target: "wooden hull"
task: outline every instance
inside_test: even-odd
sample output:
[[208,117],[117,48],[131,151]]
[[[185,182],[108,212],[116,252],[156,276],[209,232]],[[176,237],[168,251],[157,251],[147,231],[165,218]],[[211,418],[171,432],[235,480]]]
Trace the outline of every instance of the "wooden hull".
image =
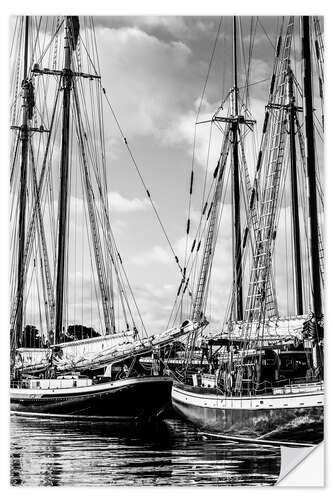
[[169,404],[170,400],[172,381],[167,377],[137,377],[93,385],[88,387],[64,389],[11,389],[10,399],[11,405],[11,412],[18,415],[80,419],[86,420],[88,419],[133,420],[148,419],[156,416]]
[[323,390],[315,393],[304,393],[274,396],[272,395],[245,397],[229,397],[222,395],[212,394],[212,390],[199,389],[182,384],[174,384],[172,391],[172,404],[174,409],[179,415],[202,429],[225,434],[256,437],[268,434],[275,436],[293,436],[296,431],[310,429],[315,435],[314,440],[321,441],[323,433],[323,413],[324,397]]

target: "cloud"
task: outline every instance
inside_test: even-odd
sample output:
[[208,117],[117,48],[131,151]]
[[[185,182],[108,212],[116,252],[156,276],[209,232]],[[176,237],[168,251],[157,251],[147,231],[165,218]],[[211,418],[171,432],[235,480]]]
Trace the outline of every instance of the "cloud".
[[[95,23],[102,82],[154,199],[158,203],[160,215],[182,266],[187,238],[179,238],[185,233],[187,200],[196,116],[219,18],[209,17],[125,16],[97,18]],[[107,177],[112,190],[109,195],[111,225],[131,284],[147,329],[152,333],[165,329],[180,281],[180,274],[169,248],[149,209],[149,203],[131,177],[128,153],[120,137],[109,110],[105,106],[104,115]],[[91,320],[98,330],[101,302],[95,300],[94,274],[98,289],[89,222],[79,183],[79,189],[71,192],[69,235],[69,269],[76,278],[70,277],[68,290],[69,321],[80,320],[89,326]],[[230,210],[226,206],[216,249],[208,298],[207,314],[211,322],[210,328],[219,328],[223,322],[232,284],[232,270],[231,219]],[[200,219],[200,209],[208,154],[209,183],[221,148],[222,134],[215,126],[211,129],[209,123],[196,126],[195,168],[191,221],[188,251],[194,238],[196,226]],[[210,119],[227,93],[232,79],[230,42],[231,36],[231,22],[225,18],[201,109],[199,121]],[[250,109],[258,123],[259,137],[269,87],[274,51],[265,34],[260,32],[261,39],[255,45],[251,85],[265,78],[269,80],[251,86],[252,102]],[[276,246],[277,285],[280,290],[281,311],[287,310],[286,295],[286,273],[292,274],[291,259],[287,262],[285,252],[285,237]],[[51,267],[55,259],[56,248],[46,221],[47,238]],[[277,18],[260,19],[273,41]],[[53,154],[54,172],[58,177],[60,138],[58,133]],[[250,171],[255,164],[255,156],[251,149],[252,138],[249,133],[250,149],[246,156]],[[101,151],[97,129],[92,139],[96,152]],[[81,45],[82,71],[89,71],[85,58],[85,53]],[[92,34],[82,19],[82,38]],[[241,20],[244,36],[249,33],[249,21]],[[35,308],[39,299],[35,294],[29,304]],[[244,70],[240,68],[239,86],[243,86]],[[73,149],[74,162],[78,161],[77,149]],[[247,53],[249,37],[242,50]],[[38,78],[35,85],[43,85],[43,80]],[[91,87],[92,83],[85,80],[84,85]],[[79,170],[72,169],[74,179]],[[283,231],[284,213],[280,217]],[[55,84],[51,84],[52,96],[55,90]],[[93,133],[93,127],[89,129],[87,121],[85,128]],[[86,115],[93,117],[90,107]],[[315,101],[316,107],[320,111],[320,104]],[[227,204],[230,198],[228,189]],[[57,212],[55,203],[55,222]]]
[[176,292],[177,285],[168,283],[164,283],[159,287],[149,282],[145,282],[135,286],[134,289],[135,296],[145,325],[150,334],[156,334],[166,329],[171,311]]
[[[207,72],[212,40],[199,50],[193,39],[194,34],[201,42],[212,23],[217,24],[219,18],[195,18],[166,16],[97,18],[96,25],[97,40],[100,51],[100,65],[102,69],[102,81],[127,138],[133,142],[134,138],[150,138],[152,143],[157,140],[167,147],[176,146],[186,151],[188,156],[192,157],[196,116],[203,85]],[[211,143],[209,169],[215,168],[215,162],[221,146],[221,133],[214,125],[212,135],[209,124],[196,126],[195,160],[204,168],[207,163],[209,141]],[[220,104],[222,98],[220,86],[211,74],[200,114],[200,120],[209,120]],[[106,123],[110,132],[107,137],[108,154],[111,147],[113,159],[119,154],[115,138],[120,136],[114,132],[106,114]],[[253,63],[258,78],[266,77],[270,70],[269,64],[257,57]],[[254,86],[255,95],[266,96],[268,83],[264,85]],[[229,35],[223,34],[223,43],[230,43]],[[217,70],[218,58],[216,58],[212,72]],[[228,72],[223,72],[223,79],[230,78]],[[173,38],[162,36],[166,32],[171,33]],[[264,115],[264,101],[261,108]],[[224,94],[229,90],[227,85]]]
[[123,196],[118,192],[110,192],[108,195],[108,200],[110,211],[113,211],[123,213],[127,213],[141,211],[145,210],[151,206],[147,198],[141,199],[137,198],[129,199]]
[[184,39],[187,40],[196,40],[201,36],[209,37],[210,33],[214,33],[219,20],[218,17],[175,16],[171,15],[163,16],[144,16],[114,16],[110,17],[106,16],[102,16],[95,17],[95,27],[111,27],[117,28],[125,26],[138,28],[165,41]]
[[[144,266],[142,265],[148,266],[152,263],[171,264],[174,268],[175,264],[175,261],[170,249],[167,245],[163,246],[159,245],[155,245],[148,251],[143,252],[132,257],[131,262],[137,265]],[[175,252],[179,259],[180,265],[184,264],[182,263],[186,247],[186,237],[184,236],[175,241],[172,245]],[[189,239],[189,243],[187,245],[187,252],[191,243],[191,239]]]
[[[199,106],[199,99],[195,99],[190,110],[181,116],[174,120],[172,125],[165,134],[164,141],[170,145],[178,145],[183,144],[189,157],[192,157],[194,148],[194,157],[197,163],[203,167],[207,165],[209,170],[215,169],[217,159],[221,148],[222,134],[215,126],[211,127],[209,123],[203,123],[196,125],[197,114]],[[198,122],[210,121],[213,115],[218,108],[219,103],[210,103],[204,98],[201,107],[200,114],[198,118]]]
[[176,37],[180,37],[188,36],[191,31],[187,25],[185,18],[176,16],[140,16],[132,18],[134,25],[139,26],[148,32],[156,32],[156,30],[168,32],[170,34]]
[[[158,138],[168,126],[175,111],[181,108],[188,92],[187,83],[189,76],[189,63],[191,56],[191,50],[186,44],[180,41],[173,41],[166,42],[146,33],[137,27],[122,27],[118,29],[101,28],[97,30],[98,42],[100,49],[101,66],[103,69],[102,82],[110,82],[110,88],[106,89],[112,103],[125,131],[129,136],[138,135],[152,135]],[[135,110],[135,121],[132,114],[127,111],[131,109]]]
[[133,256],[131,262],[136,265],[143,266],[141,265],[149,266],[152,262],[164,264],[169,264],[172,262],[171,253],[161,246],[156,244],[152,249]]

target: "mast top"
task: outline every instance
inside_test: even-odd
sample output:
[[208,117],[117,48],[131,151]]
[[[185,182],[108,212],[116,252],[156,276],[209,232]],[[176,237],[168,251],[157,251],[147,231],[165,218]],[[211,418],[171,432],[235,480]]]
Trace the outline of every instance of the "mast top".
[[232,115],[237,117],[238,113],[238,77],[237,54],[237,16],[233,16],[233,80],[232,103]]

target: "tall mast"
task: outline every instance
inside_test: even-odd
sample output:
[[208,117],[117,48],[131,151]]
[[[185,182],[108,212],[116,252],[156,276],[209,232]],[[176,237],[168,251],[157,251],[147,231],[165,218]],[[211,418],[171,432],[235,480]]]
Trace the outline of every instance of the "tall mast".
[[303,53],[304,75],[303,73],[304,93],[305,134],[306,142],[306,154],[307,176],[309,199],[310,246],[311,254],[311,267],[313,294],[313,312],[316,320],[320,319],[322,315],[322,306],[320,276],[320,264],[319,249],[318,224],[316,182],[316,168],[315,157],[314,134],[313,111],[312,88],[312,77],[311,48],[309,26],[309,16],[302,16]]
[[237,65],[237,17],[233,16],[233,69],[234,85],[232,94],[233,100],[233,105],[232,114],[234,118],[231,129],[232,143],[232,174],[231,179],[233,204],[232,202],[233,220],[233,256],[234,296],[234,316],[236,321],[241,321],[243,318],[243,304],[242,281],[242,262],[241,239],[240,199],[239,172],[238,141],[238,87],[237,74],[238,70]]
[[60,171],[60,192],[59,215],[58,240],[57,266],[56,287],[56,309],[55,332],[54,343],[58,340],[62,331],[63,317],[64,279],[66,244],[66,235],[68,203],[68,184],[69,162],[69,144],[70,122],[70,105],[71,97],[72,77],[71,64],[72,48],[70,26],[70,17],[66,16],[65,26],[64,51],[63,86],[63,103],[62,126],[61,156]]
[[298,200],[297,172],[296,155],[295,132],[295,122],[296,114],[295,99],[293,91],[293,74],[289,64],[288,69],[288,85],[289,107],[289,123],[290,145],[290,165],[292,204],[292,217],[293,239],[293,246],[295,265],[295,288],[296,312],[299,316],[303,314],[302,278],[301,258],[300,235]]
[[20,128],[21,152],[20,188],[19,205],[18,249],[18,264],[17,287],[17,309],[16,332],[16,343],[17,345],[22,337],[23,317],[23,299],[24,255],[25,239],[26,205],[27,172],[28,150],[28,124],[29,114],[28,110],[29,104],[28,60],[28,47],[29,25],[29,17],[26,15],[25,20],[24,62],[22,90],[22,124]]

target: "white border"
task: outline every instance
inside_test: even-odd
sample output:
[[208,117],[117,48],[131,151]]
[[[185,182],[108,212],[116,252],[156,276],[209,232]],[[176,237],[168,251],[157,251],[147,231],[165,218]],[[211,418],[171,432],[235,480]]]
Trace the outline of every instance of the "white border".
[[[1,206],[0,214],[1,220],[0,270],[1,338],[0,361],[2,390],[1,421],[1,461],[0,474],[2,494],[10,498],[33,496],[34,500],[47,496],[55,498],[59,496],[72,498],[78,495],[84,499],[96,494],[109,499],[110,494],[126,498],[133,495],[136,500],[159,497],[159,500],[169,499],[170,495],[179,497],[188,494],[194,499],[202,500],[202,496],[208,494],[212,497],[219,497],[228,493],[237,500],[245,494],[250,496],[255,495],[256,499],[267,497],[267,488],[256,488],[244,490],[240,488],[227,489],[211,488],[206,492],[201,488],[142,488],[124,488],[91,490],[90,488],[47,488],[9,488],[9,410],[4,403],[8,397],[8,316],[8,264],[9,260],[8,200],[9,195],[8,124],[8,17],[13,14],[67,14],[119,15],[123,14],[214,15],[250,14],[271,15],[306,14],[325,15],[326,83],[326,110],[332,110],[332,100],[328,90],[332,88],[332,48],[333,24],[329,7],[332,2],[321,0],[283,0],[275,1],[241,0],[230,2],[219,0],[207,0],[200,2],[181,0],[169,0],[163,3],[150,0],[123,0],[119,2],[108,0],[89,2],[85,0],[57,0],[57,2],[12,0],[2,3],[0,20],[1,86],[1,134],[0,200]],[[332,178],[333,161],[331,161],[332,154],[328,149],[328,143],[332,143],[332,127],[327,117],[326,142],[326,255],[332,255],[330,221],[333,213]],[[330,283],[332,276],[332,259],[327,259],[326,320],[327,325],[333,324],[332,309],[328,307],[333,296]],[[304,500],[323,495],[328,496],[332,487],[332,482],[327,477],[328,485],[325,489],[313,491],[304,477],[305,488],[300,492]],[[327,328],[326,357],[326,367],[330,365],[330,358],[333,354],[329,328]],[[326,410],[326,436],[330,436],[330,426],[332,422],[330,415],[330,405],[327,397],[328,403]],[[332,453],[329,447],[326,457],[325,471],[332,470]],[[283,499],[296,495],[293,490],[283,489]],[[269,495],[276,495],[280,498],[282,491],[274,488],[269,490]],[[332,378],[332,370],[329,371],[329,383]]]

